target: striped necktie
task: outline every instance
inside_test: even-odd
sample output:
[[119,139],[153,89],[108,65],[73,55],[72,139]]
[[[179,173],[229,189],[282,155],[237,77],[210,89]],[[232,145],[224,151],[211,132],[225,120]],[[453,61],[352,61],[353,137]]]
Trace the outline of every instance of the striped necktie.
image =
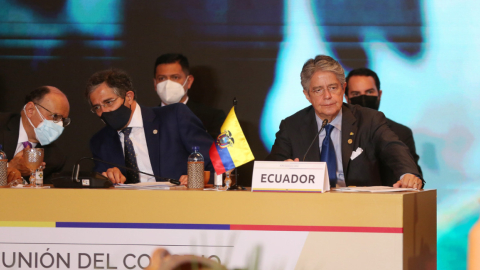
[[[133,128],[129,127],[126,128],[121,131],[124,133],[124,152],[126,168],[127,167],[138,171],[138,167],[136,157],[135,151],[131,140],[129,137],[131,133],[132,129]],[[138,183],[139,181],[139,174],[136,172],[132,172],[134,171],[127,170],[126,175],[126,183]]]

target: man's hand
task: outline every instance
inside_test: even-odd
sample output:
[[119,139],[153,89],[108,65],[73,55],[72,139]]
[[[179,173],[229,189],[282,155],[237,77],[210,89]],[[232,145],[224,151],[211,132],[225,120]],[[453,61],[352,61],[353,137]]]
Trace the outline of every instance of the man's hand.
[[422,180],[418,177],[412,174],[405,174],[398,182],[393,185],[393,187],[400,188],[410,188],[421,189],[423,184]]
[[28,176],[30,175],[30,171],[25,165],[25,161],[23,155],[23,151],[21,151],[15,155],[13,159],[10,160],[9,164],[9,168],[14,168],[18,170],[21,174],[23,176]]
[[21,175],[20,171],[13,167],[10,167],[10,165],[7,169],[7,183],[9,183],[15,180],[20,179],[21,179]]
[[295,158],[294,160],[290,159],[284,160],[286,162],[299,162],[299,158]]
[[125,177],[117,167],[113,167],[115,168],[110,168],[105,172],[102,173],[102,175],[106,177],[114,184],[123,184],[126,180],[126,178]]
[[188,183],[188,175],[181,175],[180,179],[179,180],[181,185],[187,185]]

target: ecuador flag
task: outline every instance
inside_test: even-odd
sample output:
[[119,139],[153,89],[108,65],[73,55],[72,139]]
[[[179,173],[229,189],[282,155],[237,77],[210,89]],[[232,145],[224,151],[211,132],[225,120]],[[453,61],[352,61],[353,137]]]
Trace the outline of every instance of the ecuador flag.
[[255,159],[248,144],[235,113],[234,107],[233,106],[221,128],[221,133],[213,143],[209,151],[210,158],[217,174],[219,175],[227,171],[242,165]]

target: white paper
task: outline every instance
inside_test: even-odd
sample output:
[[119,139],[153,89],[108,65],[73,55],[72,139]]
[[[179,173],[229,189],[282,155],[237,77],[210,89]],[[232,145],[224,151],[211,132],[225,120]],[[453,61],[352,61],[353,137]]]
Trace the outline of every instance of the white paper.
[[115,185],[115,188],[126,188],[145,189],[170,189],[170,187],[174,186],[178,186],[174,184],[169,182],[140,182],[142,183],[130,184],[119,184]]
[[41,187],[37,186],[39,187],[35,186],[34,187],[30,186],[26,186],[21,184],[16,185],[18,186],[11,186],[11,188],[17,188],[32,189],[46,189],[51,187],[49,186],[43,186]]
[[397,188],[386,186],[371,186],[369,187],[344,187],[335,189],[336,191],[347,192],[372,192],[376,193],[383,192],[392,192],[413,191],[417,191],[417,189],[409,188]]

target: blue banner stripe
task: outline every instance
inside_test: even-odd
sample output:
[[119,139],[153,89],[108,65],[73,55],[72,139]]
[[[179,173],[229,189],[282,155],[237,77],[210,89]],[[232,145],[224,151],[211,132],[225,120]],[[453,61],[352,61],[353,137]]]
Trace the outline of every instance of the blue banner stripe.
[[108,223],[86,222],[56,222],[56,227],[59,228],[108,228],[131,229],[171,229],[208,230],[230,230],[230,224],[186,224],[164,223]]
[[235,165],[232,159],[228,150],[228,148],[221,148],[217,145],[219,144],[215,144],[217,151],[220,157],[226,171],[230,170],[235,168]]

